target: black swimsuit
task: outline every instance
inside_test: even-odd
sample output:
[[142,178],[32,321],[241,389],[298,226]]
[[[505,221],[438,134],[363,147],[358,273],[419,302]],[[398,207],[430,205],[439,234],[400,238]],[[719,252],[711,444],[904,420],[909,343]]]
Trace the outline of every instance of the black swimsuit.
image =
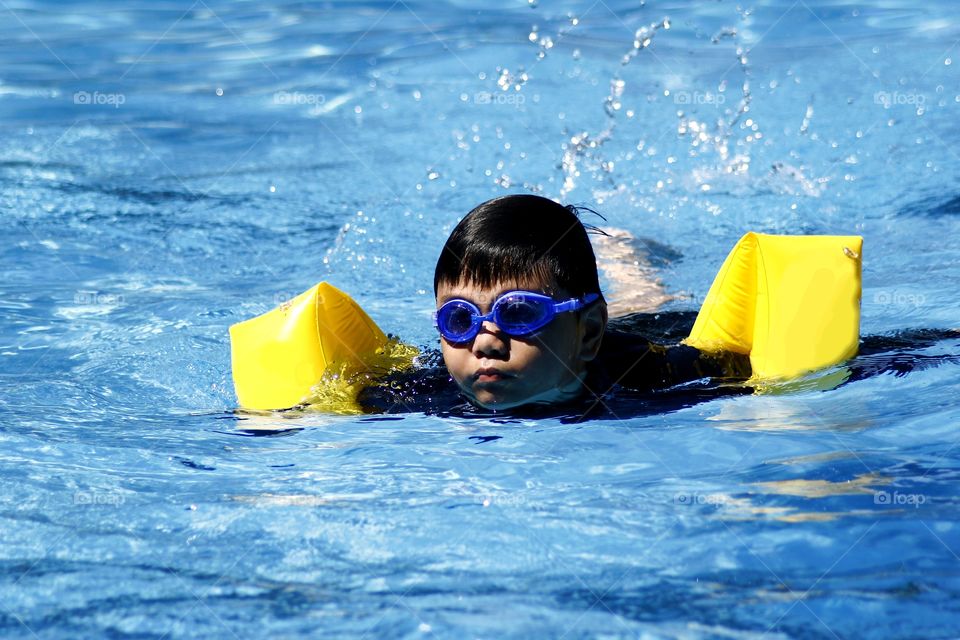
[[[362,390],[358,397],[359,404],[367,413],[398,413],[419,412],[436,415],[539,417],[556,416],[565,421],[579,421],[589,417],[623,418],[675,410],[722,396],[752,394],[754,389],[745,383],[751,372],[748,356],[734,353],[709,354],[687,346],[674,344],[688,334],[696,314],[691,312],[669,312],[657,314],[636,314],[611,321],[597,358],[588,364],[583,393],[576,399],[561,405],[529,405],[508,411],[494,412],[474,406],[464,397],[444,366],[440,352],[435,349],[425,350],[416,367],[384,376]],[[889,336],[869,336],[861,341],[859,355],[845,364],[849,374],[843,384],[888,372],[903,375],[909,371],[937,365],[947,361],[960,363],[960,355],[930,356],[908,352],[943,340],[960,338],[957,331],[920,329],[902,332]],[[653,335],[665,345],[650,341],[643,335]]]
[[[634,331],[641,330],[668,340],[677,339],[677,327],[689,326],[695,314],[676,314],[638,314],[614,320],[604,335],[599,356],[588,364],[583,393],[576,399],[562,405],[532,405],[508,411],[510,415],[568,415],[572,413],[582,417],[612,412],[613,398],[627,395],[632,398],[692,381],[709,381],[714,388],[717,381],[741,382],[751,375],[748,356],[736,354],[710,355],[683,345],[668,346],[654,343]],[[376,413],[421,412],[431,414],[457,414],[486,415],[494,413],[473,406],[464,397],[444,366],[439,351],[427,350],[416,368],[389,374],[361,391],[357,400],[365,412]]]

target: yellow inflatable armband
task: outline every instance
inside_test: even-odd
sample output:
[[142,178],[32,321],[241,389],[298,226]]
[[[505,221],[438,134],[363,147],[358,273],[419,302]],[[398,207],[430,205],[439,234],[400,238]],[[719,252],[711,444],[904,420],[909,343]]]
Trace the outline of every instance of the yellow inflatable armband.
[[707,351],[726,350],[749,355],[755,380],[786,379],[838,363],[856,354],[859,341],[862,237],[856,236],[782,236],[751,233],[744,235],[727,257],[708,292],[689,336],[683,343]]
[[[323,409],[348,412],[359,411],[354,402],[359,374],[388,368],[398,359],[408,361],[416,351],[408,347],[398,349],[351,297],[324,281],[265,314],[230,326],[233,379],[239,403],[243,408],[266,410],[289,408],[319,398]],[[322,393],[315,391],[319,382],[323,388]]]

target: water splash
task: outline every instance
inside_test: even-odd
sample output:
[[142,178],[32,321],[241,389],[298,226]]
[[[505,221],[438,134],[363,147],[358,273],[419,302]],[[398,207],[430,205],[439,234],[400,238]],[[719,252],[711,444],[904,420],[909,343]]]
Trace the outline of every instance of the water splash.
[[814,110],[812,102],[807,105],[804,117],[803,118],[799,132],[801,135],[805,135],[808,131],[811,119],[813,118]]
[[538,25],[533,25],[529,34],[528,38],[531,43],[536,44],[539,48],[537,59],[541,60],[545,58],[547,54],[547,51],[553,48],[555,44],[553,38],[548,35],[540,35]]
[[643,50],[647,48],[652,44],[655,32],[661,29],[668,30],[671,26],[669,18],[667,16],[659,22],[656,22],[646,26],[640,27],[635,33],[632,49],[621,58],[621,65],[627,65]]
[[497,84],[500,89],[508,92],[511,88],[516,91],[520,91],[523,85],[527,83],[529,79],[529,74],[525,71],[523,66],[519,67],[516,73],[512,73],[509,69],[497,66],[496,70],[498,75]]
[[[690,157],[694,158],[714,154],[717,159],[717,164],[697,167],[690,172],[690,188],[695,191],[706,192],[713,190],[716,182],[733,177],[737,180],[733,185],[743,186],[749,173],[752,160],[750,150],[751,146],[763,138],[763,133],[755,119],[749,116],[753,97],[748,54],[749,50],[741,41],[741,30],[727,25],[711,37],[711,43],[717,45],[731,39],[735,44],[734,52],[738,69],[742,77],[740,84],[740,96],[735,108],[725,108],[712,124],[705,118],[700,119],[684,110],[678,110],[677,134],[682,138],[686,138],[690,145]],[[710,92],[688,94],[687,104],[702,104],[711,105],[719,109],[726,101],[728,82],[724,77],[717,86],[716,93]],[[740,10],[741,20],[746,23],[751,11]]]
[[[560,165],[564,178],[561,190],[561,198],[565,196],[577,186],[577,179],[582,175],[581,167],[588,167],[600,176],[605,176],[608,183],[616,190],[617,185],[612,175],[615,165],[613,160],[604,159],[598,151],[603,144],[612,138],[617,125],[617,116],[623,106],[622,99],[627,83],[619,73],[610,80],[609,91],[603,102],[606,124],[599,134],[593,135],[586,131],[581,131],[573,135],[564,130],[564,135],[570,135],[569,140],[562,145],[563,153]],[[640,28],[635,32],[632,48],[621,60],[622,67],[629,64],[640,52],[650,46],[657,31],[670,29],[670,18],[664,17],[663,19]]]

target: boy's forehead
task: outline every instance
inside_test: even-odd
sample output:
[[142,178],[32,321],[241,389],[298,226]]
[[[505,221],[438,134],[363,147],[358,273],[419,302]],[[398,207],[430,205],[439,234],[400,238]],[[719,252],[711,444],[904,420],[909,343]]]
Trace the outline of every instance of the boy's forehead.
[[485,286],[471,280],[462,280],[455,284],[443,283],[438,286],[437,297],[438,301],[460,297],[471,299],[475,302],[494,299],[500,295],[509,291],[518,290],[531,291],[553,296],[560,292],[560,287],[553,281],[543,282],[536,278],[520,278],[501,281]]

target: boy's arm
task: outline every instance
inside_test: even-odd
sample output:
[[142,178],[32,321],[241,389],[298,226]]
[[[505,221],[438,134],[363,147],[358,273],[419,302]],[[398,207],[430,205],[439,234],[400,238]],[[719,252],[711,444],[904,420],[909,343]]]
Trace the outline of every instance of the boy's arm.
[[686,345],[675,345],[667,348],[668,367],[674,384],[707,377],[714,378],[731,378],[744,379],[749,378],[752,372],[749,356],[728,351],[713,353],[708,353]]
[[414,412],[433,413],[451,407],[459,398],[459,391],[445,368],[441,366],[433,367],[418,367],[390,373],[373,381],[359,392],[357,401],[364,413],[409,413]]
[[663,388],[702,378],[746,378],[750,376],[751,370],[748,356],[728,352],[712,354],[684,345],[669,346],[656,344],[640,336],[609,330],[604,336],[600,353],[595,366],[599,366],[609,383],[640,391]]

